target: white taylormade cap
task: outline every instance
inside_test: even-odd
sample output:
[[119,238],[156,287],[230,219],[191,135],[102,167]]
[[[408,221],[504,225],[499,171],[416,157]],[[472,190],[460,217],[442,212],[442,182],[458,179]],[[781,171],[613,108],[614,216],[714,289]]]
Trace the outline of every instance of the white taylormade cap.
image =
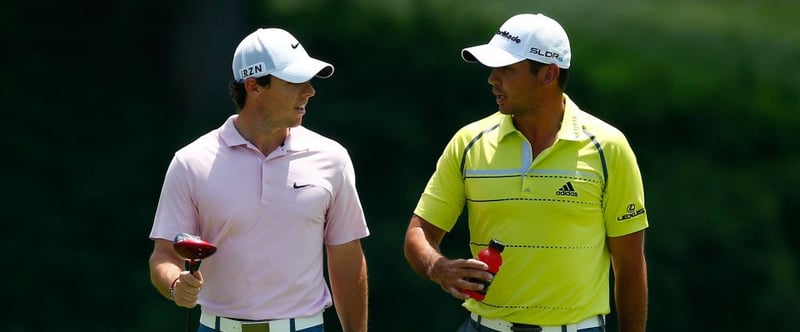
[[556,64],[559,68],[566,69],[570,68],[571,54],[569,41],[565,31],[558,22],[542,14],[519,14],[508,19],[495,34],[488,44],[480,45],[463,49],[461,54],[463,59],[468,62],[479,62],[489,67],[501,67],[513,64],[526,59],[549,64]]
[[309,81],[314,77],[327,78],[333,74],[334,68],[331,64],[310,57],[296,38],[283,29],[273,28],[266,29],[260,28],[243,39],[238,46],[234,54],[232,65],[234,79],[240,82],[249,77],[259,77],[271,75],[292,83],[301,83]]

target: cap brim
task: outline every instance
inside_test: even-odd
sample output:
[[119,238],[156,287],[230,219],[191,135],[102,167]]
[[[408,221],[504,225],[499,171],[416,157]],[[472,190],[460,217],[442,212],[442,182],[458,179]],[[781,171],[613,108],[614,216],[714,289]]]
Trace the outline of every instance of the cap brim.
[[498,47],[488,44],[484,44],[463,49],[461,55],[464,60],[468,62],[479,62],[484,65],[492,68],[507,66],[524,60],[526,58],[518,56]]
[[315,77],[327,78],[333,75],[334,67],[330,64],[310,57],[305,59],[294,61],[282,69],[274,71],[272,75],[291,83],[301,83],[306,82]]

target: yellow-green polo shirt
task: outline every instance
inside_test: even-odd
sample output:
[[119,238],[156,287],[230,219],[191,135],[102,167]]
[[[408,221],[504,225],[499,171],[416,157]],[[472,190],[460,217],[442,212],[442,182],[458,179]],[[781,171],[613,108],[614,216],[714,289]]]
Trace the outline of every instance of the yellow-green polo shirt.
[[499,112],[464,127],[457,132],[445,148],[415,210],[416,214],[445,231],[451,230],[466,203],[471,241],[470,245],[473,256],[493,238],[505,244],[502,267],[496,276],[484,301],[467,300],[464,305],[469,311],[486,317],[503,319],[513,322],[543,325],[555,325],[575,323],[591,316],[610,313],[609,283],[610,259],[605,238],[626,235],[648,227],[641,176],[634,154],[624,135],[617,129],[580,109],[564,94],[566,105],[561,127],[555,143],[532,160],[531,144],[513,125],[512,117]]

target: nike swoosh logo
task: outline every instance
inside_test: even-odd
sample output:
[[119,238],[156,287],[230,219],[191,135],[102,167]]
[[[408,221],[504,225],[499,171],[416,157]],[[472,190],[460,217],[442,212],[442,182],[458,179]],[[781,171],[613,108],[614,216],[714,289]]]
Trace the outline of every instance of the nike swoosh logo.
[[291,46],[294,50],[295,49],[299,46],[299,43],[295,43],[297,44],[291,44]]
[[313,185],[311,184],[307,184],[299,185],[295,182],[293,185],[293,188],[297,189],[306,187],[311,186]]

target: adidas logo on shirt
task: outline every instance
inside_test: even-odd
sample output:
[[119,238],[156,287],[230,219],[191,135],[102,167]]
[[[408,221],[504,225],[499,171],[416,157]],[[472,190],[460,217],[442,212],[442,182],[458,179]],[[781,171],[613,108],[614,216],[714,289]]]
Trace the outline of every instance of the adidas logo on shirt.
[[567,182],[567,183],[557,190],[555,194],[559,196],[571,196],[575,197],[579,196],[577,190],[576,192],[571,182]]

